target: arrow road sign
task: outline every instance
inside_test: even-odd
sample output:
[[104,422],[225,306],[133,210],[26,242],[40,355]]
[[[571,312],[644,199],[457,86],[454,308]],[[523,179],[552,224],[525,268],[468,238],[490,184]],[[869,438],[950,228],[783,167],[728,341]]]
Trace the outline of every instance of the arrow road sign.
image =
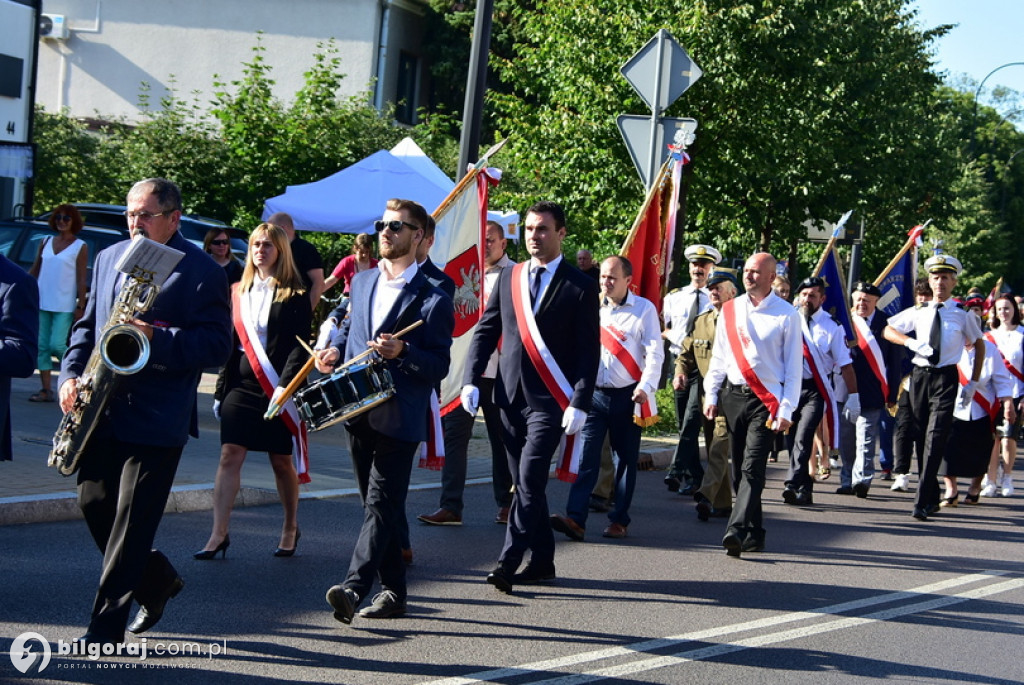
[[681,130],[692,135],[697,130],[698,122],[691,118],[659,118],[656,130],[656,138],[653,149],[660,152],[652,165],[651,154],[651,117],[638,115],[620,115],[616,121],[630,154],[646,188],[650,187],[658,170],[667,158],[669,153],[667,145],[673,141],[677,132]]
[[620,70],[622,74],[656,115],[665,110],[702,76],[702,71],[672,35],[666,29],[660,29]]

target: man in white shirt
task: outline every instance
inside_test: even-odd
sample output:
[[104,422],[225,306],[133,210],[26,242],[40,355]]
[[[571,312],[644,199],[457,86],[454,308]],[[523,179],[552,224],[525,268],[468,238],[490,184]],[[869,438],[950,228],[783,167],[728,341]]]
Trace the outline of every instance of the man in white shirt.
[[[706,285],[714,266],[722,260],[719,251],[707,245],[690,245],[683,253],[689,263],[690,285],[671,291],[664,299],[662,313],[665,325],[663,336],[668,342],[673,359],[680,354],[683,340],[692,334],[696,317],[711,308],[710,298]],[[694,372],[689,378],[673,380],[673,386],[679,430],[679,441],[664,481],[669,490],[691,496],[700,485],[704,474],[699,451],[699,433],[704,422],[701,416],[701,393],[699,373]],[[709,445],[712,437],[706,434],[706,441]]]
[[811,277],[801,281],[796,290],[804,340],[810,360],[805,356],[802,362],[802,380],[799,403],[794,414],[793,444],[790,453],[790,466],[782,496],[786,504],[806,506],[813,503],[813,480],[809,472],[809,461],[817,428],[824,417],[829,431],[829,443],[838,444],[838,421],[829,420],[829,413],[838,420],[838,409],[831,382],[831,370],[839,367],[850,394],[846,402],[846,412],[859,416],[860,409],[856,378],[843,330],[823,307],[825,300],[825,281],[819,277]]
[[706,418],[713,419],[723,411],[732,440],[731,453],[734,482],[737,486],[736,499],[723,544],[728,554],[738,558],[743,551],[764,550],[765,532],[763,525],[761,495],[765,484],[767,459],[775,434],[790,429],[793,412],[799,400],[802,371],[802,336],[799,315],[790,304],[773,293],[771,285],[776,274],[776,259],[768,253],[756,253],[744,265],[743,277],[746,294],[726,303],[718,320],[710,365],[704,382]]
[[[903,345],[915,353],[909,391],[910,407],[916,441],[922,448],[923,465],[912,515],[915,519],[923,521],[939,510],[940,493],[937,476],[948,441],[959,384],[956,366],[961,357],[966,340],[975,343],[974,371],[960,396],[964,405],[971,403],[984,364],[985,350],[977,317],[950,300],[962,268],[960,262],[950,255],[938,254],[927,260],[925,264],[933,296],[932,302],[924,306],[906,309],[890,318],[883,337],[895,344]],[[914,338],[907,334],[916,330]]]
[[582,540],[589,510],[590,495],[599,477],[602,446],[607,435],[613,453],[615,472],[614,506],[608,515],[609,524],[602,533],[604,537],[619,539],[626,537],[630,519],[628,511],[634,492],[641,437],[641,422],[656,415],[642,410],[652,405],[664,357],[660,326],[656,308],[650,301],[631,292],[632,266],[627,257],[613,256],[602,261],[599,280],[602,296],[600,316],[602,346],[595,390],[591,409],[582,428],[583,449],[578,476],[570,490],[566,508],[567,516],[552,515],[551,527],[575,540]]

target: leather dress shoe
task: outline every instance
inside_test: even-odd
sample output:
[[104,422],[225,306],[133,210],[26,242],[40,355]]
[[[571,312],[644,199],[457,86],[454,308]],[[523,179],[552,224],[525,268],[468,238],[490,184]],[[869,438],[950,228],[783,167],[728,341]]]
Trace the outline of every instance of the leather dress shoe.
[[692,483],[683,485],[678,489],[678,493],[683,496],[691,496],[698,490],[698,486]]
[[607,526],[601,535],[606,538],[619,539],[627,538],[627,526],[612,521],[608,527]]
[[406,613],[407,606],[405,600],[401,600],[397,597],[396,593],[390,590],[384,590],[373,597],[372,604],[359,612],[359,615],[364,618],[390,618],[402,616]]
[[850,486],[842,486],[837,488],[835,492],[840,495],[851,495],[855,494],[854,488]]
[[109,644],[120,644],[124,642],[123,637],[119,639],[111,637],[104,637],[90,631],[87,631],[86,633],[75,640],[75,642],[80,642],[87,646],[91,644],[96,644],[100,645]]
[[913,510],[912,517],[920,521],[927,521],[928,517],[928,512],[926,508],[922,507],[915,507]]
[[713,508],[707,500],[702,499],[696,503],[696,512],[698,520],[707,522],[710,517]]
[[749,535],[741,544],[741,552],[760,552],[764,550],[765,546],[764,540]]
[[134,634],[140,634],[152,628],[162,617],[164,609],[168,600],[176,596],[184,586],[183,580],[179,575],[166,587],[161,595],[153,602],[147,606],[140,603],[140,608],[127,630]]
[[447,509],[441,508],[432,514],[418,515],[418,520],[424,523],[432,525],[451,526],[458,526],[462,525],[462,519],[461,515]]
[[577,541],[584,541],[585,529],[570,518],[556,514],[549,517],[550,524],[552,529],[556,531],[564,534],[571,539]]
[[501,507],[499,508],[494,521],[496,524],[505,525],[508,523],[510,512],[510,507]]
[[742,542],[738,534],[734,533],[727,533],[723,539],[722,544],[726,551],[728,556],[739,558],[741,556]]
[[729,518],[732,513],[732,507],[726,507],[720,508],[712,507],[710,514],[710,517],[715,518]]
[[531,585],[550,583],[556,579],[556,574],[554,564],[549,562],[545,564],[530,561],[522,572],[516,573],[511,577],[514,584]]
[[790,503],[799,506],[806,506],[813,505],[813,497],[811,492],[805,490],[797,492],[795,500]]
[[663,482],[667,487],[670,492],[678,492],[680,485],[679,479],[676,476],[668,475],[664,478]]
[[495,587],[499,591],[509,595],[512,591],[514,582],[514,575],[502,565],[500,563],[495,569],[488,574],[486,579],[488,583]]
[[786,504],[795,505],[797,498],[798,494],[795,488],[788,487],[783,490],[782,495],[782,499]]
[[870,487],[869,483],[861,481],[853,485],[852,489],[854,494],[859,498],[867,498]]
[[331,587],[326,594],[326,600],[330,606],[334,609],[334,618],[339,621],[345,624],[350,624],[360,601],[359,597],[354,591],[339,584]]

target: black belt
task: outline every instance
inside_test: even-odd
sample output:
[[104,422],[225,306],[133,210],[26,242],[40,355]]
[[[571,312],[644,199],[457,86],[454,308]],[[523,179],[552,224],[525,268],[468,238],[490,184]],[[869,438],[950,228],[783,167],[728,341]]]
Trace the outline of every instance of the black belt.
[[948,365],[939,367],[929,366],[914,366],[914,370],[932,374],[942,374],[955,373],[956,365]]
[[743,395],[753,395],[755,394],[748,384],[734,384],[727,381],[725,385],[726,386],[726,390],[732,392]]
[[802,390],[808,390],[819,391],[819,388],[814,378],[808,379],[802,379]]
[[622,392],[628,391],[631,392],[637,387],[637,383],[635,383],[630,385],[621,387],[603,386],[596,386],[596,389],[601,391],[605,393]]

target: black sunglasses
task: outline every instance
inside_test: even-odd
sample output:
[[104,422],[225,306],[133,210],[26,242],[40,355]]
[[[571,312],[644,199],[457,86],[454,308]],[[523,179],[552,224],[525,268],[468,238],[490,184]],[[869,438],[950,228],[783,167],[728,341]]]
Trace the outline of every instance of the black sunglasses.
[[54,214],[55,221],[59,222],[66,221],[72,221],[72,216],[65,214]]
[[421,227],[411,223],[399,220],[383,221],[385,220],[378,220],[374,222],[374,228],[378,233],[383,232],[386,227],[394,233],[399,233],[406,226],[413,230],[421,230]]
[[227,239],[215,239],[210,241],[210,245],[227,245],[231,242]]

